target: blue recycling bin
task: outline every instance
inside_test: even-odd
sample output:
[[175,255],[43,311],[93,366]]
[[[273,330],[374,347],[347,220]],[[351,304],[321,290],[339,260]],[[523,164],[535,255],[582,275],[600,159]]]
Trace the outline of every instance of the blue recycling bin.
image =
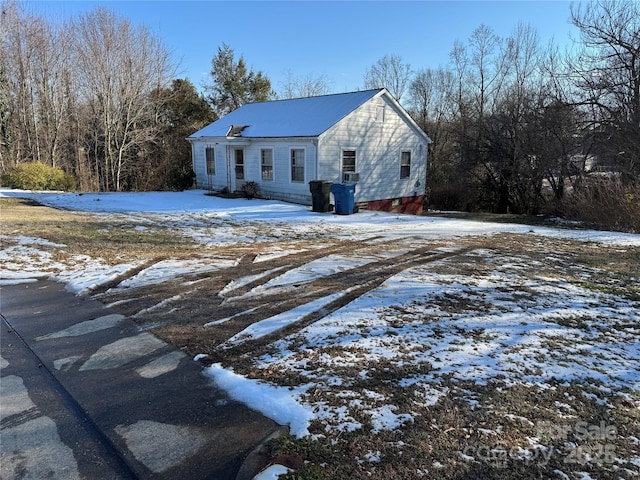
[[354,213],[355,199],[355,184],[339,184],[335,183],[331,185],[331,193],[333,193],[335,202],[335,214],[348,215]]

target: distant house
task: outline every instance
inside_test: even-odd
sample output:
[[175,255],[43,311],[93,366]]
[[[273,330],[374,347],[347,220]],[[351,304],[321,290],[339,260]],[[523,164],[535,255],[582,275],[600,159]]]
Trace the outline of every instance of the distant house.
[[313,180],[324,180],[336,183],[356,182],[355,203],[362,208],[413,213],[421,213],[425,189],[428,137],[385,88],[349,93],[247,104],[198,131],[188,138],[192,146],[192,159],[198,187],[214,190],[238,191],[246,181],[256,181],[264,197],[309,205],[313,202],[308,183]]

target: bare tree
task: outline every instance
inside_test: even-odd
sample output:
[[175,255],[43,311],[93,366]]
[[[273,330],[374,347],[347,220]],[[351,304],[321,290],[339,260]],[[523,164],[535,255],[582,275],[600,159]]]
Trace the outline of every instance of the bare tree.
[[65,128],[70,113],[68,109],[69,105],[68,97],[73,94],[70,86],[72,75],[70,62],[71,48],[71,41],[70,30],[64,25],[53,25],[39,22],[39,31],[41,35],[38,39],[39,49],[35,58],[34,87],[36,94],[36,103],[35,107],[38,111],[37,119],[35,125],[40,146],[39,151],[40,160],[53,166],[69,168],[68,161],[60,150],[64,140]]
[[469,74],[469,58],[466,47],[459,41],[455,41],[449,56],[452,67],[452,72],[454,79],[455,97],[451,100],[456,104],[458,116],[468,116],[468,105],[470,102],[469,88],[467,78]]
[[437,204],[439,208],[454,209],[462,208],[464,201],[461,197],[464,189],[459,187],[459,183],[464,180],[465,173],[461,173],[459,158],[454,152],[455,145],[452,126],[457,117],[456,100],[457,90],[453,72],[440,68],[436,70],[426,69],[417,72],[408,90],[408,97],[409,112],[421,128],[428,133],[433,142],[429,147],[429,158],[426,181],[429,205]]
[[6,109],[3,113],[5,128],[5,135],[2,142],[8,157],[15,163],[28,160],[40,160],[38,141],[36,127],[36,102],[34,84],[36,58],[39,46],[36,39],[39,35],[37,18],[25,15],[19,4],[12,2],[3,5],[0,29],[2,33],[2,82],[7,89],[4,95]]
[[280,90],[277,96],[281,99],[286,99],[327,95],[330,91],[330,84],[325,74],[314,75],[314,73],[296,77],[291,71],[287,71],[285,79],[280,84]]
[[456,91],[453,72],[440,68],[436,70],[427,69],[417,72],[408,90],[408,109],[414,119],[423,130],[428,133],[434,142],[430,155],[430,162],[434,163],[440,157],[440,153],[451,148],[451,124],[456,117],[456,110],[454,100]]
[[481,120],[486,112],[492,108],[500,99],[502,88],[507,77],[509,66],[509,58],[504,51],[504,41],[494,33],[492,29],[484,24],[475,29],[469,40],[469,63],[470,67],[468,80],[474,96],[478,116]]
[[96,155],[95,161],[103,159],[102,166],[96,165],[100,173],[102,188],[108,190],[123,190],[127,175],[135,176],[135,169],[144,170],[144,166],[136,164],[138,159],[143,156],[145,143],[154,141],[157,135],[157,126],[154,120],[155,109],[149,94],[154,90],[168,86],[174,72],[174,66],[165,47],[143,27],[134,27],[126,20],[105,9],[99,8],[79,18],[75,23],[77,37],[75,54],[78,68],[83,73],[79,83],[82,102],[89,106],[92,116],[96,119],[94,132],[90,137],[94,141],[93,149],[86,149]]
[[68,169],[69,165],[60,149],[64,141],[65,125],[69,114],[67,96],[70,90],[64,87],[70,78],[70,35],[64,25],[47,22],[42,18],[26,13],[23,5],[9,1],[2,7],[0,47],[0,82],[3,86],[0,96],[2,107],[0,129],[2,133],[0,156],[5,164],[11,157],[13,163],[28,161],[36,161]]
[[540,92],[542,88],[541,61],[541,51],[538,32],[528,24],[519,23],[514,32],[506,41],[505,59],[501,62],[505,65],[502,69],[507,78],[508,93],[517,103],[523,103],[528,91]]
[[7,3],[2,3],[0,14],[0,173],[4,172],[10,168],[12,160],[15,160],[15,153],[16,143],[13,137],[16,111],[15,108],[14,94],[11,90],[13,83],[11,80],[10,75],[13,66],[10,61],[10,53],[12,50],[11,40],[17,37],[12,33],[15,27],[16,19],[15,9],[14,5]]
[[573,72],[578,79],[578,86],[582,92],[582,104],[591,107],[593,127],[609,140],[600,143],[600,154],[621,169],[629,180],[637,181],[640,175],[640,3],[634,0],[594,0],[587,3],[581,2],[571,8],[572,23],[580,29],[580,38],[583,48],[574,64]]
[[400,102],[409,84],[411,73],[411,68],[409,64],[404,63],[401,57],[397,55],[386,55],[380,59],[365,72],[364,77],[364,84],[365,88],[373,89],[378,88],[386,88],[397,101]]
[[453,68],[450,98],[456,114],[449,125],[452,144],[448,159],[443,159],[447,170],[457,172],[462,178],[466,178],[464,191],[478,192],[476,208],[504,211],[532,212],[538,210],[543,174],[536,161],[536,136],[532,130],[537,123],[541,86],[538,34],[529,26],[519,25],[508,39],[499,37],[487,25],[480,25],[471,35],[466,45],[457,41],[450,55]]

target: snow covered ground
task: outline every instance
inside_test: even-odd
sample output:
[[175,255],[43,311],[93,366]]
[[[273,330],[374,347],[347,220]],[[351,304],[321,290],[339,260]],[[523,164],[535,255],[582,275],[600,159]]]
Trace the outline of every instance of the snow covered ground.
[[[567,230],[514,224],[492,223],[390,214],[378,212],[362,212],[356,215],[344,216],[311,212],[309,207],[274,201],[217,198],[205,195],[203,191],[118,193],[40,193],[0,188],[0,196],[32,199],[47,206],[76,211],[94,213],[101,216],[115,215],[124,216],[139,230],[157,227],[173,229],[209,247],[256,243],[276,240],[313,239],[324,236],[341,239],[358,239],[378,236],[389,242],[397,238],[400,243],[408,238],[418,238],[422,241],[501,233],[518,233],[595,242],[605,245],[640,245],[640,235],[590,230]],[[49,276],[66,282],[71,290],[81,292],[111,280],[137,264],[119,265],[105,265],[99,259],[76,256],[74,264],[57,264],[50,252],[37,248],[49,242],[43,239],[9,235],[0,236],[3,246],[0,257],[3,267],[2,282],[17,281]],[[163,274],[160,266],[155,266],[156,272],[144,272],[148,282]],[[271,251],[262,256],[269,257],[291,253],[290,249],[281,252]],[[171,268],[199,268],[197,262],[179,266],[174,263]],[[131,281],[146,281],[142,278]]]
[[[60,263],[52,252],[66,248],[45,239],[11,233],[0,236],[1,284],[50,277],[65,282],[71,290],[85,293],[134,269],[136,273],[117,286],[123,289],[154,285],[179,276],[212,274],[237,265],[240,259],[216,254],[215,247],[255,245],[255,264],[318,248],[326,242],[352,241],[371,246],[388,245],[383,250],[328,254],[297,267],[282,266],[232,281],[218,293],[233,302],[289,291],[323,278],[406,258],[418,246],[434,244],[434,262],[408,264],[378,285],[313,322],[264,345],[245,369],[215,362],[206,371],[231,396],[289,427],[293,436],[323,439],[364,430],[374,436],[419,425],[430,411],[453,395],[473,410],[487,406],[480,392],[489,387],[511,391],[522,389],[545,396],[555,389],[567,389],[576,382],[584,387],[580,393],[593,404],[615,411],[618,399],[640,410],[640,303],[636,294],[639,277],[626,278],[620,288],[613,278],[611,289],[602,288],[603,266],[572,262],[573,253],[558,247],[563,242],[580,241],[587,253],[605,248],[623,252],[640,248],[640,235],[365,212],[349,216],[313,213],[308,207],[273,201],[216,198],[199,191],[172,193],[55,194],[0,190],[0,196],[29,198],[50,206],[104,216],[119,215],[139,229],[169,229],[196,241],[203,246],[202,257],[187,259],[169,258],[138,271],[142,262],[109,264],[100,259],[77,256]],[[341,299],[357,288],[356,284],[254,322],[214,348],[218,353],[261,341]],[[617,425],[621,441],[634,445],[636,454],[618,451],[615,462],[622,475],[640,474],[639,432]],[[584,419],[576,405],[556,401],[555,412],[576,438],[576,425]],[[550,449],[541,445],[543,435],[528,434],[529,446],[519,446],[522,459]],[[386,452],[377,448],[359,452],[358,463],[374,470]],[[484,450],[460,447],[458,459],[473,463],[483,459]],[[515,234],[528,246],[505,252],[503,234]],[[509,410],[501,420],[518,418],[527,425],[540,427],[540,419]],[[216,329],[249,312],[242,312],[202,324],[204,329]],[[398,456],[410,450],[406,443],[396,441],[391,449]],[[481,435],[500,436],[502,427],[485,427]],[[417,477],[428,472],[425,464],[413,469]],[[428,466],[431,471],[444,467],[439,459]],[[259,282],[235,298],[234,291]],[[563,444],[565,460],[574,450]],[[269,251],[262,251],[259,245],[269,243]],[[474,244],[467,241],[473,238],[485,239]],[[213,352],[202,351],[199,360]]]

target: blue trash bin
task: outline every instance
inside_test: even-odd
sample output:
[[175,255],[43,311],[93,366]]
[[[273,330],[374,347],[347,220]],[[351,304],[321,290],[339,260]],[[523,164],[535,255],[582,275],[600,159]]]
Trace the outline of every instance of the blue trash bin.
[[331,191],[334,195],[335,203],[335,214],[348,215],[354,213],[355,199],[355,184],[337,184],[335,183],[331,185]]

